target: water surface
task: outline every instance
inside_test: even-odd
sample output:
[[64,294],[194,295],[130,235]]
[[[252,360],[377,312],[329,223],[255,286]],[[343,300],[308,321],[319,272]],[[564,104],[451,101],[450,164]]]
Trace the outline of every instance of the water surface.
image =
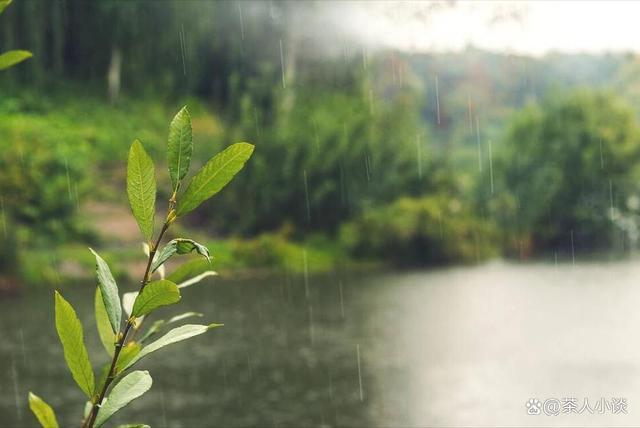
[[[640,348],[637,335],[640,322],[640,262],[559,265],[494,263],[482,266],[399,273],[328,275],[313,278],[283,277],[239,282],[217,280],[184,290],[182,309],[205,312],[204,322],[225,322],[225,326],[188,342],[181,342],[151,356],[140,365],[154,376],[153,389],[119,415],[115,422],[146,422],[153,427],[456,426],[607,426],[640,426]],[[54,328],[52,292],[43,290],[0,301],[0,427],[30,427],[35,425],[26,403],[27,390],[33,390],[55,407],[67,427],[79,423],[83,397],[66,370]],[[527,399],[575,398],[581,408],[586,397],[592,409],[604,397],[609,403],[612,397],[627,399],[627,414],[571,413],[554,416],[527,414]],[[99,345],[91,312],[92,289],[68,286],[63,293],[79,311],[95,367],[106,362],[106,354]],[[167,308],[157,315],[167,317],[182,311]]]

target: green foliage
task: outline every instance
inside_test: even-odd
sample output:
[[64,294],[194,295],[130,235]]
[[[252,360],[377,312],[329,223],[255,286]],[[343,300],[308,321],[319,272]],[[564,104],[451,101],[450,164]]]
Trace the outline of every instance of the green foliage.
[[202,317],[204,314],[193,312],[187,312],[182,314],[174,316],[168,320],[159,320],[155,321],[140,340],[141,342],[145,342],[151,337],[158,333],[164,326],[172,324],[183,320],[192,317]]
[[144,237],[147,241],[151,240],[153,234],[156,193],[156,182],[153,162],[138,139],[131,146],[129,153],[127,168],[127,192],[131,208],[134,216]]
[[245,163],[251,156],[254,149],[253,145],[246,143],[237,143],[230,146],[209,160],[191,180],[178,205],[176,214],[180,216],[184,215],[198,207],[203,202],[213,196],[226,186],[243,167]]
[[180,186],[181,180],[185,177],[189,170],[193,149],[191,119],[189,112],[185,105],[175,116],[170,125],[167,152],[167,157],[170,176],[174,192],[177,192]]
[[125,370],[131,367],[143,358],[152,353],[164,347],[205,333],[209,330],[213,328],[222,326],[222,324],[198,325],[192,324],[188,324],[173,329],[157,340],[142,348],[141,352],[136,355],[124,368]]
[[570,232],[582,248],[606,247],[614,239],[615,220],[628,210],[622,196],[640,195],[640,133],[632,111],[623,101],[607,93],[580,91],[568,95],[549,98],[539,106],[533,105],[525,109],[515,118],[503,143],[498,149],[494,167],[496,177],[495,196],[483,194],[483,198],[490,214],[502,225],[508,237],[526,247],[527,252],[570,247]]
[[3,12],[5,8],[11,4],[12,0],[0,0],[0,14]]
[[119,331],[120,327],[122,310],[118,293],[118,288],[115,280],[107,263],[92,249],[90,249],[96,259],[96,271],[98,283],[101,293],[106,311],[114,334]]
[[55,294],[55,319],[56,329],[63,347],[64,354],[67,365],[74,379],[82,391],[92,400],[95,390],[95,383],[93,370],[88,355],[84,342],[83,331],[82,326],[72,306],[56,291]]
[[29,51],[21,50],[13,50],[0,54],[0,71],[4,70],[32,57],[32,55]]
[[[206,203],[201,211],[204,218],[210,217],[208,209],[216,210],[217,227],[227,231],[253,235],[261,232],[278,230],[286,224],[293,225],[296,231],[334,233],[341,223],[371,206],[390,202],[401,194],[416,194],[429,191],[431,187],[427,172],[436,156],[429,146],[430,140],[419,122],[420,105],[413,89],[390,89],[389,94],[379,94],[371,89],[365,77],[358,77],[345,88],[307,87],[304,81],[299,82],[291,101],[276,98],[271,104],[256,112],[255,105],[259,103],[248,96],[243,100],[240,120],[231,129],[231,136],[255,133],[260,149],[254,154],[252,171],[239,177],[232,190],[222,195],[220,206]],[[256,116],[263,119],[256,126]],[[424,171],[424,176],[420,176],[420,165]]]
[[116,341],[116,337],[114,332],[112,329],[104,303],[101,291],[99,287],[96,287],[96,290],[94,302],[94,306],[97,329],[101,343],[102,343],[109,356],[113,357],[114,351],[114,345]]
[[476,219],[469,206],[464,206],[460,199],[441,196],[418,198],[402,198],[387,207],[368,211],[353,221],[344,225],[341,231],[341,239],[350,253],[357,257],[384,259],[400,265],[410,265],[436,263],[469,262],[481,260],[496,254],[495,242],[496,232],[490,223]]
[[180,293],[176,284],[167,280],[159,280],[148,283],[143,289],[137,297],[133,306],[132,315],[136,317],[141,317],[162,306],[174,304],[180,301]]
[[[30,409],[36,417],[40,424],[44,428],[58,428],[59,426],[54,412],[52,408],[38,396],[30,392],[29,393],[28,400]],[[0,12],[2,7],[2,3],[0,3]]]
[[106,401],[102,406],[95,423],[95,427],[100,427],[114,414],[119,410],[127,405],[135,399],[140,397],[152,387],[152,379],[147,371],[133,371],[126,376],[115,385],[111,391]]
[[182,255],[191,253],[194,251],[206,258],[210,263],[210,255],[208,249],[204,246],[190,239],[178,238],[172,240],[168,243],[165,246],[154,261],[151,268],[151,272],[154,272],[176,253]]
[[[22,50],[13,50],[0,54],[0,71],[4,70],[25,60],[32,57],[32,53],[28,51]],[[0,15],[11,2],[11,0],[0,0]]]
[[[84,342],[82,326],[72,306],[56,291],[55,296],[55,322],[67,364],[74,379],[90,400],[85,406],[82,428],[93,428],[101,426],[115,413],[146,392],[152,385],[151,375],[144,371],[125,372],[144,357],[166,346],[201,334],[222,324],[196,325],[185,325],[173,329],[157,340],[144,347],[130,336],[130,332],[139,330],[144,320],[157,308],[178,303],[181,297],[178,285],[164,278],[164,269],[158,268],[174,254],[200,253],[209,262],[209,252],[206,247],[190,239],[181,238],[170,241],[158,255],[157,250],[165,233],[176,220],[175,205],[182,199],[174,191],[170,197],[166,220],[153,246],[146,245],[147,265],[139,292],[127,293],[120,299],[117,285],[109,267],[102,257],[90,249],[95,258],[98,286],[95,293],[94,306],[98,335],[112,361],[104,365],[97,384]],[[129,154],[127,188],[133,213],[146,239],[151,242],[155,194],[154,165],[140,142],[135,140]],[[222,189],[242,167],[253,151],[253,146],[243,143],[232,147],[196,175],[184,196],[189,211]],[[37,397],[30,394],[30,407],[44,427],[58,427],[52,409]],[[142,338],[146,339],[154,335],[165,325],[169,325],[200,314],[188,312],[154,323]],[[175,166],[176,188],[186,173],[187,164],[178,155]],[[199,282],[204,276],[186,278],[186,286]],[[172,124],[172,128],[179,127],[180,115],[188,115],[185,107]],[[123,306],[129,316],[122,329],[121,322]],[[152,281],[151,277],[156,268],[161,276],[160,280]],[[169,144],[168,151],[176,150],[174,141]],[[154,259],[157,263],[152,270]],[[187,142],[191,144],[190,134]]]

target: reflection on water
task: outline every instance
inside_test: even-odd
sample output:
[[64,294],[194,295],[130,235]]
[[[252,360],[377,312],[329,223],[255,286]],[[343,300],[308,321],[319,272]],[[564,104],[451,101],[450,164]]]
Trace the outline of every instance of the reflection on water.
[[[224,322],[226,326],[148,357],[144,365],[154,376],[153,390],[118,416],[117,422],[145,422],[154,427],[245,426],[416,426],[505,425],[636,426],[640,424],[640,348],[636,334],[640,321],[640,263],[625,262],[604,264],[550,265],[514,265],[498,263],[483,266],[422,272],[315,277],[310,280],[308,298],[302,277],[240,282],[218,281],[184,290],[183,307],[207,313],[206,321]],[[0,365],[0,426],[35,426],[24,399],[31,388],[58,409],[68,427],[79,421],[82,397],[65,368],[53,325],[53,298],[50,292],[38,291],[13,300],[0,301]],[[624,397],[628,401],[627,415],[598,414],[527,415],[525,404],[529,398],[576,398],[580,408],[587,397],[593,405],[601,398]],[[92,289],[64,289],[66,297],[79,309],[94,362],[107,360],[98,342],[90,310]]]

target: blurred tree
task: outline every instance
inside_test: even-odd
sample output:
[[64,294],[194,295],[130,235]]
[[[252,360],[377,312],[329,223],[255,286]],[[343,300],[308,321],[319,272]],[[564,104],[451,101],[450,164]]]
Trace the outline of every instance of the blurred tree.
[[572,243],[582,248],[600,248],[610,246],[614,237],[614,219],[626,211],[626,199],[640,191],[640,134],[631,109],[622,101],[607,93],[579,91],[566,96],[558,95],[547,99],[540,105],[530,105],[516,116],[493,162],[495,186],[493,195],[487,185],[489,170],[482,181],[481,192],[490,214],[504,229],[514,249],[521,252],[561,249],[568,250]]

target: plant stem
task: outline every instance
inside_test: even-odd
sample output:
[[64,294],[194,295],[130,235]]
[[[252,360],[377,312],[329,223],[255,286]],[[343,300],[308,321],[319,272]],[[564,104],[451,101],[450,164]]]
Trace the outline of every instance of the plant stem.
[[[97,400],[94,404],[91,411],[82,428],[93,428],[97,416],[102,402],[110,385],[115,378],[115,372],[117,361],[128,334],[134,323],[133,317],[130,317],[127,321],[124,328],[120,333],[118,342],[115,345],[115,349],[108,375],[101,390]],[[155,244],[150,250],[148,260],[143,278],[141,282],[139,293],[143,290],[150,279],[152,262],[162,239],[169,226],[169,222],[165,222],[159,234]]]

